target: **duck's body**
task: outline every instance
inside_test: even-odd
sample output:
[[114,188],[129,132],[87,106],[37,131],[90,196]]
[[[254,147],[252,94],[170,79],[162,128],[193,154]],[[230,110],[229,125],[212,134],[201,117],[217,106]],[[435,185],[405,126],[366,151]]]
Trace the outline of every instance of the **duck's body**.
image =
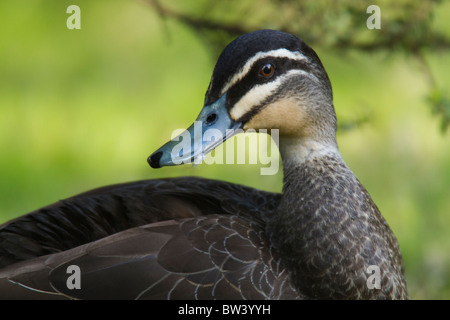
[[[3,226],[0,230],[0,265],[0,297],[29,295],[57,297],[94,298],[273,299],[406,299],[407,293],[402,260],[397,240],[365,189],[345,163],[339,152],[335,136],[336,122],[329,79],[317,55],[299,39],[291,35],[271,30],[262,30],[239,37],[228,46],[219,58],[205,100],[205,105],[197,120],[202,122],[202,133],[211,128],[221,131],[225,139],[205,142],[192,127],[187,131],[193,134],[193,152],[174,153],[175,141],[170,142],[151,155],[148,161],[153,168],[172,165],[204,155],[228,137],[229,129],[278,129],[280,134],[279,146],[284,168],[283,194],[269,193],[224,182],[192,178],[153,180],[104,188],[81,195],[40,210]],[[71,265],[79,266],[83,285],[81,289],[67,289],[67,267]]]
[[[37,211],[3,226],[0,235],[2,266],[10,265],[0,270],[0,298],[33,298],[40,299],[69,297],[81,299],[292,299],[298,296],[278,258],[274,258],[264,233],[264,220],[259,213],[271,213],[281,194],[265,192],[239,185],[219,181],[190,177],[171,179],[151,180],[125,184],[98,189],[60,202]],[[68,289],[66,282],[69,276],[66,269],[70,265],[78,265],[83,272],[81,290]],[[111,278],[112,282],[101,282],[98,278]],[[217,234],[224,241],[217,241]],[[32,286],[39,291],[29,290]]]
[[[402,259],[397,241],[383,217],[365,189],[339,156],[325,155],[299,163],[285,164],[285,185],[277,214],[270,218],[267,224],[271,242],[284,259],[287,269],[292,270],[292,278],[297,288],[303,288],[302,293],[311,298],[356,299],[395,299],[407,297]],[[370,284],[374,266],[382,272],[379,289],[374,289]]]

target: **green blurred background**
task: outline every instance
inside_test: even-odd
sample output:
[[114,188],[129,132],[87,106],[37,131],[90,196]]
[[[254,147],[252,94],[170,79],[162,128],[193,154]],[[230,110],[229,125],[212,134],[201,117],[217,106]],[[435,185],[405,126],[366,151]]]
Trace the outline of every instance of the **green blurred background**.
[[[2,0],[0,7],[0,223],[59,200],[96,187],[135,180],[191,175],[226,180],[272,191],[282,191],[282,174],[261,177],[258,165],[211,165],[170,167],[157,170],[151,169],[146,162],[147,156],[169,139],[174,129],[186,127],[195,119],[202,105],[216,57],[199,37],[184,25],[174,20],[162,20],[148,4],[142,1],[110,0],[82,1],[40,0]],[[339,132],[338,140],[343,157],[369,191],[398,238],[404,257],[410,294],[412,299],[450,299],[450,134],[440,130],[440,119],[431,112],[426,100],[427,80],[417,61],[401,53],[395,54],[352,52],[342,55],[324,49],[316,48],[332,82],[338,119],[349,119],[368,115],[368,122],[349,130]],[[426,57],[435,78],[441,87],[448,88],[450,83],[450,53],[427,50]],[[432,24],[444,31],[450,30],[450,7],[448,2],[442,2],[435,14]],[[66,9],[72,3],[81,7],[81,30],[68,30]]]

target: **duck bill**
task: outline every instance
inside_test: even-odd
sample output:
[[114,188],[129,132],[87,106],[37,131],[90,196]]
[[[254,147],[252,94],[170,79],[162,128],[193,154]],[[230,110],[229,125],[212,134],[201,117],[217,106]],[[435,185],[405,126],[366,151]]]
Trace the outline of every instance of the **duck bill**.
[[148,162],[152,168],[159,168],[165,166],[171,166],[189,163],[200,164],[206,155],[229,138],[237,133],[242,126],[242,123],[234,121],[230,116],[226,107],[226,92],[222,97],[213,103],[204,106],[199,115],[192,125],[185,131],[168,142],[149,156]]

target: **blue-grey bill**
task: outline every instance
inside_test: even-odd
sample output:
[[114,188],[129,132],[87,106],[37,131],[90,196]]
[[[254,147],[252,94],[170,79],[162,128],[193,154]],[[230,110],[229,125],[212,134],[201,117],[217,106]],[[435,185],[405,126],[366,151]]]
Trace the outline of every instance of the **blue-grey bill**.
[[189,128],[154,152],[148,159],[150,166],[154,168],[159,168],[165,166],[172,166],[187,163],[194,163],[199,164],[207,154],[226,140],[238,132],[242,125],[240,122],[235,122],[230,116],[226,107],[226,94],[225,94],[214,103],[204,106],[196,120]]

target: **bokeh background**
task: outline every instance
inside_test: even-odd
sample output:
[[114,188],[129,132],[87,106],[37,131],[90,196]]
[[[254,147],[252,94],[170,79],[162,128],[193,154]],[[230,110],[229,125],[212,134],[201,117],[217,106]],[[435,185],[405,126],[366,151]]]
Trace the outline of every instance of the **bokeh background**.
[[[105,185],[137,180],[190,175],[224,180],[279,192],[282,186],[282,172],[272,176],[260,176],[260,165],[209,165],[172,167],[155,170],[148,166],[145,158],[169,139],[174,129],[190,126],[201,108],[212,70],[222,44],[242,31],[261,27],[287,29],[291,26],[315,48],[328,72],[334,89],[335,107],[340,124],[338,140],[343,157],[369,191],[398,238],[404,257],[410,294],[412,299],[450,299],[450,133],[445,127],[450,114],[448,91],[450,83],[450,46],[446,42],[450,35],[450,3],[445,1],[397,1],[394,9],[385,1],[373,1],[381,7],[382,30],[367,30],[365,22],[369,15],[364,10],[372,2],[354,1],[362,10],[338,8],[334,1],[293,1],[297,7],[286,1],[261,1],[256,9],[250,1],[222,1],[214,6],[211,1],[166,1],[110,0],[80,1],[42,0],[2,0],[0,8],[0,223],[81,192]],[[76,3],[81,9],[81,30],[68,30],[66,7]],[[413,4],[422,3],[432,6],[425,21],[413,12],[425,12]],[[227,26],[208,24],[208,17]],[[242,11],[247,18],[245,26],[239,19]],[[430,40],[433,32],[437,32],[444,37]],[[401,29],[394,38],[388,33],[396,28]],[[404,15],[392,18],[394,10]],[[416,39],[425,43],[417,49]]]

